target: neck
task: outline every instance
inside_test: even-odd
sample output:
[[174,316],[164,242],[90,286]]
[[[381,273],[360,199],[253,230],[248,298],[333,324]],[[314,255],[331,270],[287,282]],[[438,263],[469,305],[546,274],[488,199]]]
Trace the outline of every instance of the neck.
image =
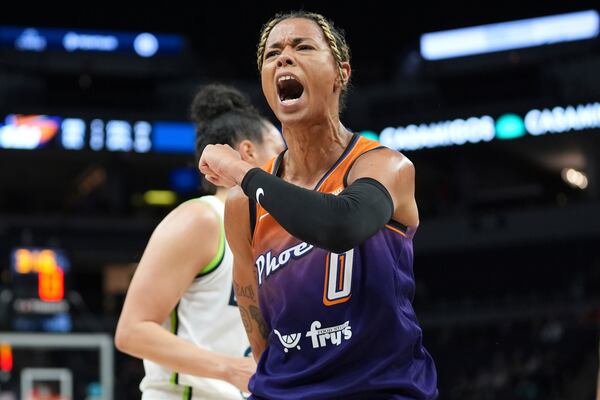
[[224,203],[227,197],[229,190],[228,188],[222,187],[218,187],[216,192],[214,196],[218,198],[220,201]]
[[319,178],[331,168],[344,151],[352,136],[337,118],[321,123],[314,123],[310,125],[303,125],[283,126],[283,134],[288,145],[288,149],[284,157],[284,163],[283,177],[287,180],[301,186],[313,186]]

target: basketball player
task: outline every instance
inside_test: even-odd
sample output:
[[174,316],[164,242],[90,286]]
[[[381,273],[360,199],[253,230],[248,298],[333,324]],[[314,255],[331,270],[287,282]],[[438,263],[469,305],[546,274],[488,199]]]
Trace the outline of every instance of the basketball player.
[[237,186],[229,193],[225,213],[227,237],[234,253],[234,281],[242,315],[251,318],[246,327],[258,367],[249,385],[255,399],[437,399],[437,377],[433,360],[422,344],[422,332],[412,306],[414,291],[412,238],[420,220],[414,195],[415,173],[413,165],[405,156],[382,146],[377,142],[352,134],[339,120],[340,102],[351,75],[349,50],[342,32],[320,14],[296,12],[277,16],[265,25],[260,36],[257,58],[264,95],[281,124],[288,149],[262,169],[253,167],[226,145],[207,146],[198,165],[212,183]]
[[[228,189],[219,186],[215,195],[203,197],[183,203],[170,213],[156,228],[146,248],[130,286],[116,332],[116,344],[119,350],[143,359],[146,374],[140,386],[143,399],[242,399],[241,391],[247,391],[248,380],[255,370],[256,364],[249,354],[248,341],[242,325],[232,287],[232,255],[225,237],[223,225],[224,202]],[[283,140],[275,127],[264,119],[236,89],[220,85],[209,85],[197,94],[192,105],[192,116],[198,126],[196,148],[198,155],[210,143],[225,143],[237,149],[241,158],[252,165],[262,165],[283,149]]]

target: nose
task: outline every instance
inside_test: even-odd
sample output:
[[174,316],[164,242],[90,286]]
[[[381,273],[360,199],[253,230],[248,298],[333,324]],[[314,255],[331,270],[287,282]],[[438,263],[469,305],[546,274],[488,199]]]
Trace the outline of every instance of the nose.
[[291,66],[295,65],[293,58],[289,55],[288,51],[284,50],[279,56],[277,60],[277,67]]

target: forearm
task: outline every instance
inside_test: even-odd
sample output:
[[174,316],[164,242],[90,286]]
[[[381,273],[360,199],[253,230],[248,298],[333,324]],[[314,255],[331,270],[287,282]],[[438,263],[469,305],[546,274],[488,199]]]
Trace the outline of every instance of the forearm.
[[257,363],[267,344],[267,339],[269,330],[265,321],[262,316],[258,303],[257,292],[257,288],[254,282],[250,282],[234,270],[234,286],[240,314],[249,340],[254,358]]
[[149,321],[141,321],[134,323],[118,334],[120,337],[118,341],[120,350],[133,356],[152,361],[176,372],[223,380],[227,380],[229,365],[233,358],[228,356],[201,348],[169,332],[157,323]]
[[289,233],[306,242],[336,253],[344,252],[356,246],[374,234],[390,220],[394,209],[392,199],[386,188],[379,182],[371,178],[360,178],[349,186],[337,196],[305,189],[287,182],[255,167],[244,176],[241,186],[247,196],[255,198]]

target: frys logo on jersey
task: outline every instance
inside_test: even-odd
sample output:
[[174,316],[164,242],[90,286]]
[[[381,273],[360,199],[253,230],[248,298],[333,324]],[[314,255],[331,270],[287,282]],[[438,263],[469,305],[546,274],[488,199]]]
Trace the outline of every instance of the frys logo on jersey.
[[[311,339],[312,348],[316,349],[325,347],[330,344],[338,346],[344,341],[350,340],[352,336],[352,331],[348,320],[342,324],[334,326],[322,328],[322,325],[320,321],[313,321],[310,326],[310,330],[305,333],[304,337]],[[301,350],[300,342],[302,338],[302,333],[282,334],[276,329],[272,330],[278,338],[284,349],[284,353],[288,353],[290,349],[294,349]]]
[[339,325],[331,327],[321,328],[322,324],[318,321],[314,321],[311,325],[311,329],[306,333],[306,337],[310,337],[312,340],[312,347],[317,348],[326,347],[330,343],[339,346],[342,342],[342,340],[349,340],[352,336],[351,328],[348,321]]
[[292,259],[298,259],[309,253],[315,246],[303,242],[284,250],[277,256],[273,256],[271,249],[257,258],[255,262],[258,273],[258,282],[259,286],[262,285],[263,281],[280,268],[284,267]]
[[288,353],[289,349],[297,348],[299,350],[302,348],[298,344],[302,337],[302,333],[295,333],[287,335],[283,335],[276,329],[272,330],[277,336],[279,338],[280,342],[284,347],[284,352]]

